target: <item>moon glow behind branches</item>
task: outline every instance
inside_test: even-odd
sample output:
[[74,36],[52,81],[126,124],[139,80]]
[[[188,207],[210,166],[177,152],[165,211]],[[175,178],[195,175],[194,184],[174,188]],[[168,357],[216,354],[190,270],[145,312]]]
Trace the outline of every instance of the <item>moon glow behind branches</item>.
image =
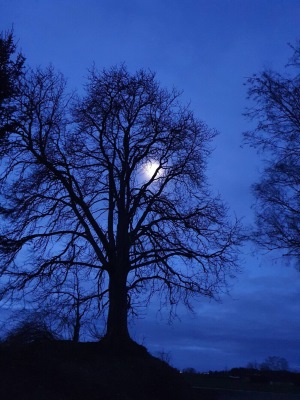
[[145,176],[149,179],[151,179],[155,174],[157,172],[157,176],[159,176],[161,173],[161,171],[157,171],[157,169],[159,168],[159,164],[157,161],[153,160],[152,160],[148,162],[143,166],[143,172]]

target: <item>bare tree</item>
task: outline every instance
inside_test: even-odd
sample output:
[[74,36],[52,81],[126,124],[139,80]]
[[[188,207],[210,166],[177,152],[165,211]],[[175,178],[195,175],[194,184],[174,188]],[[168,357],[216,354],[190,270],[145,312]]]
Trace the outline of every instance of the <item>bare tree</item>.
[[62,271],[58,269],[54,275],[48,280],[44,280],[34,292],[28,302],[28,306],[33,310],[42,315],[47,324],[56,332],[74,342],[78,342],[84,334],[89,334],[94,327],[95,322],[103,312],[100,303],[101,297],[98,290],[92,291],[92,282],[96,279],[89,274],[87,275],[85,270],[77,267],[71,267],[68,271],[68,275],[62,282],[61,277]]
[[268,356],[262,364],[260,364],[260,369],[262,370],[281,371],[288,371],[289,369],[288,361],[285,358],[276,356]]
[[227,217],[227,210],[221,200],[210,193],[205,176],[206,160],[210,153],[210,143],[216,133],[195,118],[190,109],[179,104],[180,93],[159,88],[153,73],[142,70],[131,75],[123,65],[99,72],[91,70],[84,97],[78,98],[67,94],[64,79],[50,68],[29,73],[22,81],[16,101],[18,105],[12,118],[15,128],[9,137],[9,145],[4,148],[0,186],[5,222],[0,239],[3,281],[5,286],[1,294],[13,296],[21,290],[32,291],[58,271],[62,282],[74,267],[85,270],[104,305],[109,302],[106,339],[118,347],[130,339],[127,322],[128,314],[138,299],[147,299],[156,293],[164,301],[174,306],[181,300],[188,306],[195,295],[214,296],[226,287],[227,278],[236,272],[240,225],[235,220],[232,224]]
[[253,233],[252,237],[254,241],[267,250],[281,250],[285,256],[300,258],[300,164],[299,160],[300,148],[300,76],[299,71],[300,43],[294,49],[294,54],[289,63],[290,74],[283,74],[270,70],[266,70],[259,74],[253,76],[248,80],[249,96],[253,103],[252,107],[247,110],[246,115],[257,123],[256,129],[245,133],[246,142],[263,153],[265,160],[265,168],[262,173],[260,182],[254,184],[254,191],[257,201],[255,208],[256,214],[256,228]]

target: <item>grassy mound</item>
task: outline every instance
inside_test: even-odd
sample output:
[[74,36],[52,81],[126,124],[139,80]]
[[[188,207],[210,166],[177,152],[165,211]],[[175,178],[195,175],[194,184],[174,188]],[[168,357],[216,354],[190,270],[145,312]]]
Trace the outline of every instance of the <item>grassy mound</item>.
[[50,342],[0,346],[0,397],[4,399],[43,400],[118,400],[161,400],[165,399],[186,400],[190,398],[189,389],[178,372],[164,362],[150,355],[144,347],[135,344],[121,352],[115,352],[103,343],[76,343],[61,341],[52,341]]

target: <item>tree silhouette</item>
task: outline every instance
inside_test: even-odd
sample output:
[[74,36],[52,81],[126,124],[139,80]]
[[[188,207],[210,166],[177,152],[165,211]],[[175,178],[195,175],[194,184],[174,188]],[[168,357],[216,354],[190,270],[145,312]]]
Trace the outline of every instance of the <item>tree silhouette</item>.
[[245,133],[246,142],[264,154],[265,160],[265,168],[262,174],[260,182],[254,185],[254,193],[257,199],[256,209],[256,228],[252,236],[253,240],[261,246],[269,250],[282,250],[286,256],[300,258],[300,199],[299,195],[300,185],[300,165],[299,161],[300,143],[300,78],[299,71],[300,43],[294,48],[294,54],[288,65],[291,74],[283,74],[270,70],[266,70],[259,74],[252,76],[248,81],[249,97],[254,103],[246,112],[247,117],[257,122],[256,129]]
[[3,32],[0,35],[0,137],[3,141],[6,131],[11,131],[12,127],[8,123],[10,119],[10,115],[13,110],[12,100],[17,91],[17,82],[24,72],[24,67],[25,57],[20,53],[16,54],[16,45],[14,40],[13,31]]
[[28,308],[43,316],[44,319],[53,330],[62,336],[75,342],[79,342],[82,338],[84,334],[91,333],[95,328],[95,322],[102,313],[101,302],[101,297],[97,291],[92,292],[92,286],[90,280],[90,275],[87,276],[85,270],[74,266],[68,269],[68,276],[61,279],[62,271],[58,268],[49,280],[45,280],[35,289],[27,303]]
[[281,371],[288,371],[289,367],[287,360],[285,358],[276,356],[268,356],[262,364],[260,364],[260,369],[262,370]]
[[219,198],[211,195],[205,176],[206,160],[210,153],[210,143],[216,133],[194,117],[189,107],[180,105],[180,92],[161,89],[152,72],[141,70],[131,75],[124,65],[99,72],[91,70],[83,97],[67,94],[65,79],[51,68],[29,72],[18,83],[19,90],[15,98],[16,108],[11,118],[14,130],[9,137],[9,142],[3,149],[3,168],[0,183],[2,203],[2,214],[5,219],[0,240],[3,283],[2,296],[14,296],[21,291],[30,292],[46,282],[51,284],[51,276],[57,272],[62,285],[73,267],[84,270],[103,305],[108,304],[106,340],[120,348],[130,339],[127,321],[128,313],[136,304],[157,294],[162,301],[175,305],[180,301],[191,307],[191,300],[195,295],[216,296],[226,285],[226,279],[236,271],[240,227],[237,222],[231,223],[227,217],[227,209]]

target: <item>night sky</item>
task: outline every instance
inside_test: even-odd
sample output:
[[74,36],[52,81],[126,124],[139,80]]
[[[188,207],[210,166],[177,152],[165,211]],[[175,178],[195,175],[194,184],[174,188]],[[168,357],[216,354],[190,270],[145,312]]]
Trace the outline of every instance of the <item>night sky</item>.
[[[242,146],[242,132],[252,127],[242,115],[247,105],[245,81],[247,77],[268,67],[281,71],[291,54],[288,44],[300,39],[300,0],[0,0],[0,30],[13,29],[30,66],[45,66],[51,63],[67,77],[71,89],[81,90],[88,69],[94,63],[100,69],[124,62],[132,73],[139,68],[149,68],[157,73],[157,78],[163,87],[184,89],[183,100],[190,102],[195,115],[220,132],[214,143],[215,150],[208,166],[208,174],[213,191],[219,192],[230,208],[230,213],[244,219],[245,225],[253,222],[251,185],[258,178],[261,162],[254,151]],[[245,365],[251,361],[262,362],[268,356],[284,356],[292,369],[300,370],[300,272],[294,265],[286,265],[278,254],[263,254],[249,244],[243,247],[241,257],[241,270],[236,279],[230,282],[232,286],[229,295],[223,294],[220,302],[210,301],[204,298],[196,304],[194,316],[179,305],[179,318],[169,325],[167,311],[157,314],[153,303],[145,317],[130,324],[132,336],[154,353],[163,351],[171,355],[171,364],[178,368],[192,367],[200,371],[217,370]]]

